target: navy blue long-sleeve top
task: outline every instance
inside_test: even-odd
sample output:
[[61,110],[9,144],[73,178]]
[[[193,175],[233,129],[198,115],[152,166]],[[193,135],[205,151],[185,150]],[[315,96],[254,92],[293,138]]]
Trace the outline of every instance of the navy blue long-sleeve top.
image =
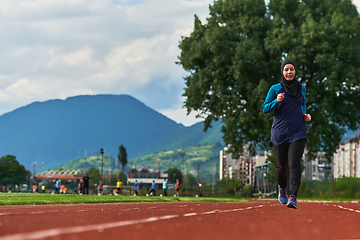
[[283,93],[285,92],[282,87],[280,83],[279,83],[272,86],[269,91],[266,97],[265,101],[263,105],[263,112],[268,113],[274,110],[274,114],[272,127],[271,132],[271,143],[277,146],[284,144],[290,143],[302,139],[306,139],[307,135],[307,129],[303,114],[306,114],[306,87],[302,85],[302,97],[296,98],[292,97],[285,93],[284,98],[279,104],[276,100],[279,93]]

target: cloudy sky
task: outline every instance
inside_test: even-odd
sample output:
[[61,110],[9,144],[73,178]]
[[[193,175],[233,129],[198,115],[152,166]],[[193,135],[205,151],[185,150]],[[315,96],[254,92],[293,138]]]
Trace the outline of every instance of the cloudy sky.
[[[189,126],[200,121],[192,114],[186,117],[186,110],[182,108],[184,100],[181,96],[185,85],[183,78],[187,73],[175,63],[180,53],[178,46],[181,36],[188,36],[193,28],[194,13],[204,21],[208,15],[208,7],[214,0],[30,0],[0,0],[0,115],[35,101],[44,101],[52,99],[64,99],[71,96],[90,94],[128,94],[179,123]],[[360,6],[360,0],[354,0],[355,5]]]

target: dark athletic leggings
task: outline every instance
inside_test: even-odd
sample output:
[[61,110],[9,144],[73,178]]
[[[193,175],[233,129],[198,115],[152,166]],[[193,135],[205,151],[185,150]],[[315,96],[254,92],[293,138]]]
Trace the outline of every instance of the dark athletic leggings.
[[289,166],[289,193],[293,195],[297,196],[300,186],[301,178],[301,161],[305,146],[306,139],[302,139],[290,143],[281,145],[279,146],[273,145],[274,154],[276,159],[276,172],[278,183],[282,189],[287,187],[287,171]]

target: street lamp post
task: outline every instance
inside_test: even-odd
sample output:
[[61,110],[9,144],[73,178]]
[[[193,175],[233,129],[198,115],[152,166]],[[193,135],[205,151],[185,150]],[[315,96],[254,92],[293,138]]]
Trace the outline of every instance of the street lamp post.
[[36,162],[33,162],[34,169],[34,173],[33,173],[35,177],[36,171]]
[[32,180],[34,183],[35,181],[36,167],[36,162],[33,162],[33,167],[34,167]]
[[101,172],[101,176],[100,177],[103,183],[103,163],[104,149],[102,148],[101,147],[100,152],[102,156]]
[[161,158],[159,157],[157,158],[158,170],[158,180],[160,176],[160,164]]

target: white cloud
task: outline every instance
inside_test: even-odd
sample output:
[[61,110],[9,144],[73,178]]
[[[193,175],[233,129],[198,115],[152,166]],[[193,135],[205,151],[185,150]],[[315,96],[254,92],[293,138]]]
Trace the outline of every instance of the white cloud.
[[352,0],[353,3],[357,8],[359,12],[360,4],[360,0]]
[[[181,36],[188,35],[193,27],[193,15],[197,13],[203,20],[208,14],[208,6],[213,0],[180,0],[176,1],[160,0],[111,0],[107,1],[87,0],[0,0],[0,20],[2,24],[0,31],[0,113],[1,114],[32,102],[84,94],[127,94],[132,95],[156,110],[169,109],[169,114],[183,111],[178,109],[182,103],[180,99],[184,85],[183,77],[185,72],[175,64],[180,53],[178,46]],[[169,117],[180,123],[182,114],[174,114]]]
[[74,66],[81,65],[90,64],[91,62],[91,56],[92,54],[90,49],[83,49],[76,52],[68,54],[62,56],[62,58],[65,62],[67,64],[70,66]]
[[[186,110],[181,108],[183,100],[181,95],[185,86],[183,78],[186,74],[182,68],[175,63],[180,52],[178,46],[181,36],[188,36],[193,28],[194,13],[204,22],[209,13],[208,7],[214,0],[107,0],[103,1],[93,0],[0,0],[0,114],[7,112],[32,102],[84,94],[129,94],[178,122],[188,126],[200,120],[186,116]],[[359,0],[352,1],[359,6]]]
[[159,112],[168,117],[171,119],[175,120],[177,123],[181,123],[185,126],[190,126],[198,122],[202,121],[204,120],[200,118],[196,118],[196,114],[195,112],[191,112],[188,116],[187,114],[187,110],[184,108],[182,108],[182,105],[177,105],[179,106],[174,106],[174,108],[161,110]]

